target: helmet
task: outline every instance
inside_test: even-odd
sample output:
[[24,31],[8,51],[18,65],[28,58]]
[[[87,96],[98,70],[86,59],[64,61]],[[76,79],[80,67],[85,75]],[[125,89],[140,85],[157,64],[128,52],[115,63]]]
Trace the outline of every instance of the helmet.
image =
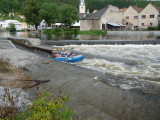
[[62,50],[60,48],[57,50]]
[[64,53],[67,54],[67,52]]
[[55,47],[54,50],[56,50]]
[[61,49],[64,50],[64,48]]

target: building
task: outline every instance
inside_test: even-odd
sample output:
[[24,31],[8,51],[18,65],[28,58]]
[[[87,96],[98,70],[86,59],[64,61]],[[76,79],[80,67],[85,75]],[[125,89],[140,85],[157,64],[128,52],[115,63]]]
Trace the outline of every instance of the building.
[[11,24],[14,24],[17,31],[22,30],[22,25],[19,21],[15,20],[5,20],[7,21],[2,21],[1,20],[0,25],[2,29],[9,28]]
[[9,13],[10,18],[11,16],[15,16],[15,13]]
[[149,4],[140,12],[139,17],[139,28],[142,29],[146,29],[150,26],[153,27],[157,27],[159,22],[160,22],[160,7],[159,7],[155,5],[150,3],[151,4]]
[[119,9],[119,8],[116,7],[111,5],[108,5],[108,6],[102,9],[97,11],[97,10],[95,11],[91,14],[84,14],[83,12],[84,16],[80,18],[80,29],[81,31],[96,30],[120,30],[124,28],[124,25],[122,25],[122,13]]
[[22,19],[26,18],[25,17],[24,15],[18,15],[16,16]]
[[84,0],[80,0],[79,9],[79,13],[86,13],[86,8]]
[[43,31],[47,29],[53,29],[57,27],[59,28],[63,27],[63,24],[62,23],[58,23],[52,24],[49,26],[48,25],[45,21],[46,20],[42,20],[39,27],[40,28],[38,29]]
[[[126,29],[129,30],[130,29],[134,30],[138,30],[139,28],[139,17],[140,13],[143,9],[144,8],[140,8],[136,6],[130,6],[129,8],[125,10],[124,8],[123,15],[123,25],[124,23],[126,25]],[[121,10],[123,10],[122,8]]]

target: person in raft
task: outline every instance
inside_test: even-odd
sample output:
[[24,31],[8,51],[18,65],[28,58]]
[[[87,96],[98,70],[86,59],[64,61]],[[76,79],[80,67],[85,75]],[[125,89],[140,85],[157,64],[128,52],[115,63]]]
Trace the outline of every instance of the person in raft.
[[64,48],[62,48],[61,53],[61,55],[65,55],[65,51]]
[[74,51],[73,53],[72,48],[69,53],[69,57],[74,57]]
[[61,54],[61,49],[59,47],[58,52],[58,54],[62,55]]
[[60,57],[60,56],[55,48],[53,51],[53,58]]

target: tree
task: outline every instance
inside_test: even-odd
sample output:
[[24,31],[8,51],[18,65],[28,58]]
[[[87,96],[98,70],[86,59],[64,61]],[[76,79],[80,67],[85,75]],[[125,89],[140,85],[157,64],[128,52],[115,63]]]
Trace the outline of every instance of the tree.
[[48,25],[51,25],[51,23],[56,23],[59,18],[59,13],[60,15],[59,10],[56,3],[44,3],[42,6],[42,7],[39,12],[40,15],[42,19],[44,19]]
[[160,30],[160,19],[158,22],[158,30]]
[[64,23],[66,24],[64,25],[70,26],[71,24],[77,22],[75,21],[79,21],[78,9],[77,8],[72,6],[68,4],[61,6],[60,10],[61,8],[61,22]]
[[43,0],[28,0],[26,7],[24,10],[24,14],[26,18],[26,22],[32,25],[35,25],[36,31],[38,27],[38,26],[40,23],[42,19],[41,18],[39,12],[41,8],[41,6],[43,2]]
[[16,30],[15,26],[12,22],[10,25],[9,31],[11,32],[15,32]]

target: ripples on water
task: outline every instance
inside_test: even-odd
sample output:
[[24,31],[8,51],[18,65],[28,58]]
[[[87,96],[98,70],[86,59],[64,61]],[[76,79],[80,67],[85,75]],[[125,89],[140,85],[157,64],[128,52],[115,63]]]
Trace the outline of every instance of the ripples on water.
[[[119,86],[124,89],[141,88],[145,88],[147,86],[148,88],[153,87],[152,85],[160,86],[160,45],[79,45],[68,45],[70,46],[65,46],[66,49],[74,47],[74,50],[77,51],[88,54],[97,55],[102,57],[104,56],[108,58],[113,57],[111,58],[115,57],[116,61],[110,61],[106,59],[100,59],[97,57],[93,58],[95,59],[90,59],[86,58],[81,62],[77,63],[78,66],[80,66],[91,69],[96,70],[97,70],[106,74],[106,78],[105,82],[106,82],[113,85]],[[118,61],[118,59],[122,59],[136,62],[137,64],[133,65],[129,65],[124,62]],[[151,89],[152,91],[149,92],[156,92],[157,94],[157,90]],[[111,81],[111,75],[115,77]],[[150,91],[146,91],[144,92],[148,92]]]

